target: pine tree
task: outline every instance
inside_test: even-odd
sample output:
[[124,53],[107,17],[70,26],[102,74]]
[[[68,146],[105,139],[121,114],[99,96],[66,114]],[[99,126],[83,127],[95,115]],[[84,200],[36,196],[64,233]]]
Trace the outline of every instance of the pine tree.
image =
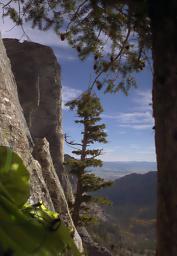
[[98,190],[106,186],[111,185],[111,182],[106,181],[92,173],[87,172],[87,167],[97,167],[102,165],[102,161],[96,158],[102,154],[102,149],[93,149],[94,143],[105,143],[108,141],[106,139],[107,135],[104,130],[105,130],[105,124],[100,124],[101,119],[100,114],[104,111],[101,105],[98,97],[94,94],[90,92],[85,92],[77,99],[71,101],[66,104],[70,109],[75,111],[79,118],[74,122],[82,124],[83,128],[82,133],[82,139],[80,143],[71,142],[66,141],[73,146],[77,146],[81,147],[71,152],[77,156],[77,158],[71,158],[67,162],[70,168],[72,173],[77,176],[77,186],[75,198],[75,202],[73,208],[73,214],[72,214],[75,225],[79,224],[83,221],[87,221],[91,220],[91,216],[87,214],[89,210],[88,204],[92,201],[97,201],[97,198],[93,198],[90,193],[91,192]]
[[[170,238],[176,236],[177,225],[176,210],[176,203],[177,185],[176,137],[177,109],[177,92],[176,88],[177,80],[176,72],[177,66],[177,44],[176,27],[177,1],[173,0],[164,1],[160,0],[120,0],[116,1],[110,0],[83,0],[82,2],[77,0],[49,1],[33,0],[22,1],[24,0],[12,1],[7,0],[2,2],[3,14],[8,15],[19,25],[24,23],[26,20],[31,21],[33,26],[37,26],[42,29],[46,29],[53,26],[56,32],[60,34],[61,40],[67,39],[73,47],[77,49],[80,57],[83,58],[93,53],[95,62],[93,66],[96,76],[91,86],[97,85],[98,89],[102,88],[106,81],[105,91],[112,92],[117,92],[122,89],[126,94],[129,88],[134,84],[134,80],[131,74],[144,68],[150,50],[152,50],[153,72],[153,112],[155,120],[155,135],[158,170],[158,202],[157,241],[158,255],[164,256],[168,255],[172,255],[176,256],[176,240]],[[12,4],[10,4],[15,2],[22,6],[19,10],[23,10],[23,15],[19,15]],[[104,51],[105,38],[108,39],[111,51]],[[109,78],[101,80],[105,74],[108,78],[109,71]],[[171,169],[169,173],[169,162]],[[165,184],[168,180],[168,186]]]
[[[93,57],[93,69],[95,76],[89,87],[97,86],[98,89],[104,88],[104,91],[114,93],[121,90],[126,94],[131,87],[136,85],[134,77],[134,73],[141,70],[145,67],[145,63],[147,59],[148,50],[151,46],[151,39],[150,20],[148,17],[148,6],[147,1],[139,1],[135,0],[131,1],[123,0],[116,1],[98,0],[61,0],[45,1],[37,0],[25,0],[11,1],[7,0],[2,2],[3,14],[6,16],[10,16],[13,21],[25,31],[23,25],[26,21],[34,27],[45,31],[52,28],[63,42],[66,39],[71,46],[76,49],[81,60],[89,56]],[[105,47],[105,42],[108,38],[109,47]],[[14,8],[13,2],[18,3],[18,8]]]

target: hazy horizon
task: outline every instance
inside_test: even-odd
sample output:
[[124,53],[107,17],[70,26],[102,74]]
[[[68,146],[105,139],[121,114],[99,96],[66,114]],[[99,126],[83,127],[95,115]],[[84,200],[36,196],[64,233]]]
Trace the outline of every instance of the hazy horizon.
[[95,167],[89,168],[89,172],[90,171],[101,177],[105,179],[109,179],[114,180],[129,174],[133,173],[144,174],[151,171],[155,171],[157,170],[157,166],[156,162],[140,161],[116,161],[112,162],[108,161],[107,162],[103,162],[103,166],[94,168]]
[[142,163],[156,163],[156,161],[148,161],[144,160],[140,161],[136,160],[138,161],[134,160],[126,161],[120,161],[122,160],[118,161],[114,160],[116,161],[103,161],[103,163],[117,163],[122,162],[127,163],[127,162],[131,163],[135,162]]

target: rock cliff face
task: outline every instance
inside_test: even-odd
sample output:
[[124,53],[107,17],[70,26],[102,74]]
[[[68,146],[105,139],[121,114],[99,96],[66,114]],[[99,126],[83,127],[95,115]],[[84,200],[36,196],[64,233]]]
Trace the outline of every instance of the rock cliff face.
[[[62,219],[73,231],[74,240],[79,250],[83,252],[82,241],[73,223],[69,209],[68,204],[74,200],[72,189],[67,173],[63,166],[64,157],[63,144],[61,105],[61,96],[60,67],[52,50],[48,47],[30,42],[19,43],[17,39],[0,39],[0,134],[0,145],[8,146],[20,155],[28,169],[30,174],[31,194],[29,201],[34,204],[42,200],[49,209],[59,212]],[[89,256],[111,256],[107,250],[95,244],[85,229],[83,228],[79,231],[83,239],[84,245]]]
[[47,47],[31,43],[20,44],[15,40],[5,40],[5,44],[12,64],[12,68],[14,76],[11,70],[11,65],[6,53],[4,45],[1,39],[0,40],[0,136],[0,144],[10,147],[21,156],[30,173],[31,185],[31,193],[30,202],[35,203],[41,200],[52,210],[59,212],[66,224],[72,228],[74,232],[74,239],[80,251],[82,251],[82,242],[73,224],[68,207],[67,202],[63,188],[67,191],[67,198],[73,201],[72,190],[62,165],[63,157],[63,143],[61,129],[61,103],[60,94],[61,92],[59,67],[53,54],[52,50]]
[[3,39],[6,48],[7,54],[11,62],[12,68],[15,78],[17,84],[18,94],[21,106],[22,106],[25,118],[33,140],[36,138],[46,138],[48,141],[51,155],[56,172],[59,177],[67,197],[68,201],[73,201],[72,189],[68,178],[63,166],[63,157],[64,159],[63,146],[62,120],[61,105],[61,92],[60,71],[60,67],[54,54],[51,48],[36,43],[28,42],[20,43],[15,39]]
[[79,233],[82,239],[84,246],[85,250],[86,250],[88,255],[91,256],[112,256],[111,252],[107,249],[106,248],[101,246],[95,242],[93,240],[89,233],[87,231],[85,227],[80,227],[79,229]]

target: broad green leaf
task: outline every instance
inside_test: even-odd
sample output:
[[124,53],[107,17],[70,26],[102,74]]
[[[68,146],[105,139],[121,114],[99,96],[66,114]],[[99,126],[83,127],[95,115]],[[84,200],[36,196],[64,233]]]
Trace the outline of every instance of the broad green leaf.
[[40,202],[34,205],[30,205],[26,203],[29,196],[29,174],[19,156],[10,149],[2,146],[0,148],[0,255],[29,256],[62,256],[66,255],[75,256],[81,256],[73,241],[70,230],[62,223],[58,213],[49,210]]
[[[5,192],[9,199],[11,199],[17,206],[21,206],[28,200],[29,196],[29,173],[23,163],[22,159],[14,152],[9,148],[4,146],[0,146],[0,181],[3,186]],[[2,190],[2,186],[0,186],[0,193]]]
[[63,256],[67,254],[64,253],[69,251],[68,255],[73,256],[81,256],[77,249],[75,245],[68,229],[61,221],[59,217],[55,218],[51,217],[44,209],[46,207],[40,205],[36,207],[31,206],[31,211],[30,206],[23,210],[19,210],[15,205],[6,198],[0,194],[0,219],[1,223],[0,228],[0,245],[4,253],[10,249],[13,253],[14,256],[27,256],[31,255],[36,256]]

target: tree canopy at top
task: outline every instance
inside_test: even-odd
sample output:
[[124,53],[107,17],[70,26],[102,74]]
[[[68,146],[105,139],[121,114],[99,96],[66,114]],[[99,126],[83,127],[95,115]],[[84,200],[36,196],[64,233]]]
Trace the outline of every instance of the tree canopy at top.
[[71,46],[77,50],[79,56],[82,60],[90,55],[93,57],[93,68],[95,72],[95,78],[90,85],[91,88],[96,85],[99,90],[103,87],[105,92],[115,92],[122,90],[126,93],[131,86],[135,86],[135,81],[133,77],[133,73],[144,68],[151,42],[150,21],[148,17],[148,8],[147,1],[131,1],[121,0],[117,1],[95,0],[85,0],[81,1],[75,0],[62,0],[64,1],[54,0],[50,1],[46,0],[6,0],[1,3],[3,10],[3,15],[10,16],[17,25],[22,26],[26,22],[30,22],[33,28],[37,27],[42,30],[47,30],[51,28],[58,34],[61,40],[67,40]]

